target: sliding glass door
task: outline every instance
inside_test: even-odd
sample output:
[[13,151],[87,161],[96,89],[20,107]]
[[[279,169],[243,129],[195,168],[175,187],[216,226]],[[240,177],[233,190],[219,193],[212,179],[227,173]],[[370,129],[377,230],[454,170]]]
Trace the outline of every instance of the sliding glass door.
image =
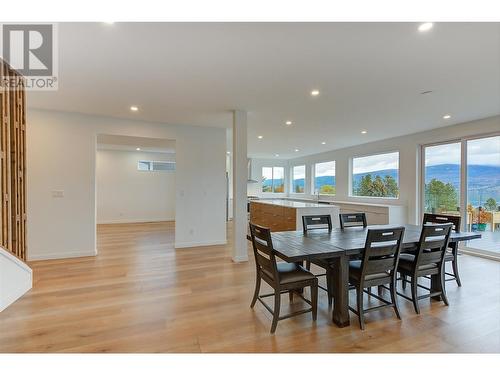
[[478,232],[482,233],[482,238],[477,240],[469,241],[464,245],[466,250],[500,257],[500,135],[486,137],[463,139],[459,141],[424,146],[422,150],[423,164],[422,193],[422,212],[462,216],[462,230]]
[[466,229],[475,232],[480,232],[482,236],[481,239],[470,241],[466,244],[467,247],[478,251],[492,253],[500,256],[500,136],[466,140],[467,154],[467,179],[466,183],[467,191]]

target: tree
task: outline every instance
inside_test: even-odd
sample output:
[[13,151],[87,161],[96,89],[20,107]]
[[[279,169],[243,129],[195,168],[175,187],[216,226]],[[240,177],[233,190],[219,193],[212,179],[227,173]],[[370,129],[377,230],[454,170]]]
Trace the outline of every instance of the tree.
[[356,190],[356,194],[360,196],[381,197],[398,197],[399,191],[396,180],[392,176],[386,175],[383,179],[380,175],[376,175],[373,180],[371,174],[367,174],[361,178],[359,186]]
[[497,209],[497,203],[495,199],[493,198],[488,198],[485,203],[484,206],[486,210],[492,211],[496,211]]
[[320,188],[319,193],[322,194],[328,194],[332,195],[335,194],[336,190],[334,186],[332,185],[322,185]]
[[458,195],[456,190],[454,186],[450,183],[445,183],[441,181],[436,179],[432,179],[429,183],[425,185],[425,202],[426,210],[431,211],[438,209],[449,211],[455,211],[458,206]]

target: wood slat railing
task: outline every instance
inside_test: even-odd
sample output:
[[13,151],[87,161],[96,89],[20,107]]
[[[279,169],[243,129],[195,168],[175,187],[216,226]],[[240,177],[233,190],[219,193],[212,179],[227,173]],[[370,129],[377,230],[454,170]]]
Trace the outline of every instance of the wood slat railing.
[[26,261],[26,154],[26,100],[24,78],[0,58],[0,150],[1,164],[0,180],[1,206],[0,223],[1,227],[0,234],[0,245],[19,258]]

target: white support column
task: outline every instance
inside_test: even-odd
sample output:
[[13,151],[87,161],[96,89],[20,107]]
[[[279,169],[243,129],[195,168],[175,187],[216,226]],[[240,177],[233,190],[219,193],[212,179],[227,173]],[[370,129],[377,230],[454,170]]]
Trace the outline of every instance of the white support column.
[[248,176],[247,163],[247,112],[236,110],[233,113],[233,210],[233,261],[238,262],[248,261],[248,256],[247,247],[248,245],[246,237],[247,233],[247,185]]

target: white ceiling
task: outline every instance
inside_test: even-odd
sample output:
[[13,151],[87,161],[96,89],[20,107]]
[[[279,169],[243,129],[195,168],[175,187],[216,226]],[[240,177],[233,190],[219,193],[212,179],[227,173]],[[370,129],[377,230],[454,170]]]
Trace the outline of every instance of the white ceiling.
[[[500,23],[438,23],[428,33],[419,33],[415,23],[275,23],[210,24],[120,23],[72,23],[59,26],[59,92],[29,92],[28,103],[30,107],[79,112],[176,124],[230,127],[232,109],[249,110],[249,155],[255,157],[268,157],[278,153],[281,158],[295,157],[500,114]],[[317,87],[322,94],[314,98],[308,93]],[[140,106],[137,114],[129,111],[130,105]],[[283,125],[287,119],[295,122],[289,127]],[[452,119],[443,120],[442,116],[449,113]],[[428,90],[434,91],[426,96],[419,93]],[[365,135],[359,134],[364,128],[369,132]]]

